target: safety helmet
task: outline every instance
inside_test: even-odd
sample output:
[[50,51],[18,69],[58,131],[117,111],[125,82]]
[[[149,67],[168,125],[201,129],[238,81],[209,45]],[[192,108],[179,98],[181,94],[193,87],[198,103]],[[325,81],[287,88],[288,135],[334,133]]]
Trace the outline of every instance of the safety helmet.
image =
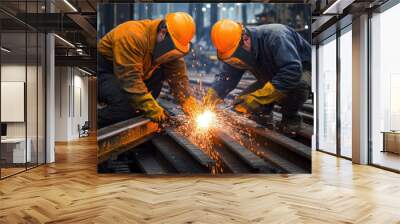
[[211,39],[214,45],[217,50],[217,55],[219,59],[226,59],[230,57],[236,50],[240,43],[242,36],[242,25],[232,20],[226,19],[222,19],[213,25],[211,32]]
[[192,17],[188,14],[184,12],[177,12],[173,13],[170,13],[166,15],[165,21],[166,23],[167,29],[176,48],[181,51],[185,53],[189,52],[190,48],[190,42],[193,37],[195,33],[195,24]]

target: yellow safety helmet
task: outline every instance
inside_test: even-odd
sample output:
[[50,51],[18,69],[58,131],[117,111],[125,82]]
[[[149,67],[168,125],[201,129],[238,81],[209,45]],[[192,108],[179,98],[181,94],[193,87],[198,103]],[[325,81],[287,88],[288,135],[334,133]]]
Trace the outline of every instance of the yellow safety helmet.
[[232,20],[226,19],[222,19],[213,25],[211,32],[211,39],[217,51],[218,58],[223,60],[229,58],[236,50],[240,43],[242,36],[242,25]]
[[184,12],[174,12],[176,13],[171,13],[167,14],[165,19],[166,23],[167,29],[176,48],[181,51],[187,54],[190,49],[190,42],[193,37],[195,33],[195,24],[192,17],[188,14]]

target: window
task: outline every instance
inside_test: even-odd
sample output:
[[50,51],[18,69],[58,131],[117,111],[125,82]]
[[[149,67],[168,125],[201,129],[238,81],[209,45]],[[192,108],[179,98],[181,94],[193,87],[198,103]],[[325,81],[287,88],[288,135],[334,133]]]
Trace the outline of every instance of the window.
[[[400,51],[400,45],[397,43],[400,38],[400,33],[398,29],[393,29],[398,26],[398,21],[400,21],[400,4],[399,4],[379,14],[375,14],[371,19],[371,75],[370,84],[371,88],[370,109],[371,130],[370,130],[372,145],[371,161],[373,164],[397,170],[400,170],[400,133],[390,133],[400,130],[400,102],[399,98],[400,92],[400,64],[398,58],[398,54]],[[386,134],[397,136],[392,139],[384,139],[384,132],[389,132]],[[389,144],[394,143],[394,145]]]
[[336,75],[337,77],[336,69],[336,42],[335,35],[319,46],[318,51],[318,90],[318,139],[318,144],[317,149],[331,153],[336,153],[337,144],[336,137],[337,130],[336,125]]
[[351,26],[346,30],[344,30],[340,37],[340,150],[341,156],[352,158],[352,37]]
[[[0,45],[1,49],[0,66],[0,83],[1,96],[0,98],[1,124],[0,165],[0,178],[4,178],[11,175],[18,173],[45,163],[45,70],[44,68],[46,55],[45,52],[45,35],[10,15],[4,13],[0,13],[0,17],[10,21],[10,23],[0,23]],[[27,2],[25,1],[15,2],[9,1],[0,3],[0,6],[15,6],[16,2],[21,11],[20,16],[28,15],[21,12],[33,13],[38,13],[43,12],[44,1]]]

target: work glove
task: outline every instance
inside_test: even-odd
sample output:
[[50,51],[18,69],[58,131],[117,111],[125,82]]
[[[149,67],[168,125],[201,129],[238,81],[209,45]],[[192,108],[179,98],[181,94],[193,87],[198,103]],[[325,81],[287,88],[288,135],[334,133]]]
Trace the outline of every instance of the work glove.
[[164,110],[153,97],[150,92],[145,94],[135,95],[133,100],[138,108],[140,110],[144,112],[144,116],[152,120],[152,121],[160,123],[166,120],[167,120],[168,116]]
[[215,107],[223,102],[223,100],[219,97],[217,93],[213,88],[209,88],[206,95],[203,99],[204,105],[208,106],[209,107],[215,108]]
[[193,116],[200,109],[200,105],[198,101],[192,96],[189,96],[182,104],[182,109],[185,114],[189,116]]
[[277,90],[273,85],[272,83],[268,82],[261,88],[253,92],[239,97],[235,100],[234,105],[234,110],[241,113],[245,113],[245,114],[254,112],[258,111],[263,108],[261,107],[267,106],[283,98],[286,95],[281,91]]

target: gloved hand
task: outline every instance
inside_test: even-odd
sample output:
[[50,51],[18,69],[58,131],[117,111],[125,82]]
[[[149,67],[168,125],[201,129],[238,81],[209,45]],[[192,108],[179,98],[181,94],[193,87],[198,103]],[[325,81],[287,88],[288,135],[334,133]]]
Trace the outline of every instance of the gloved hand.
[[183,111],[185,114],[190,116],[194,114],[200,109],[200,105],[198,101],[192,96],[190,96],[182,103],[182,107]]
[[285,95],[283,92],[278,90],[274,87],[272,83],[268,82],[261,88],[253,92],[239,97],[235,102],[234,110],[241,113],[246,113],[255,112],[262,108],[260,107],[266,106],[277,101],[278,101],[284,97]]
[[153,97],[150,92],[145,94],[135,95],[133,96],[133,100],[135,103],[137,108],[140,110],[144,112],[144,116],[152,120],[152,121],[160,123],[166,120],[168,117],[165,111],[164,110]]
[[217,93],[213,88],[209,88],[206,95],[203,100],[203,101],[206,106],[215,107],[223,102],[223,100],[219,97]]

